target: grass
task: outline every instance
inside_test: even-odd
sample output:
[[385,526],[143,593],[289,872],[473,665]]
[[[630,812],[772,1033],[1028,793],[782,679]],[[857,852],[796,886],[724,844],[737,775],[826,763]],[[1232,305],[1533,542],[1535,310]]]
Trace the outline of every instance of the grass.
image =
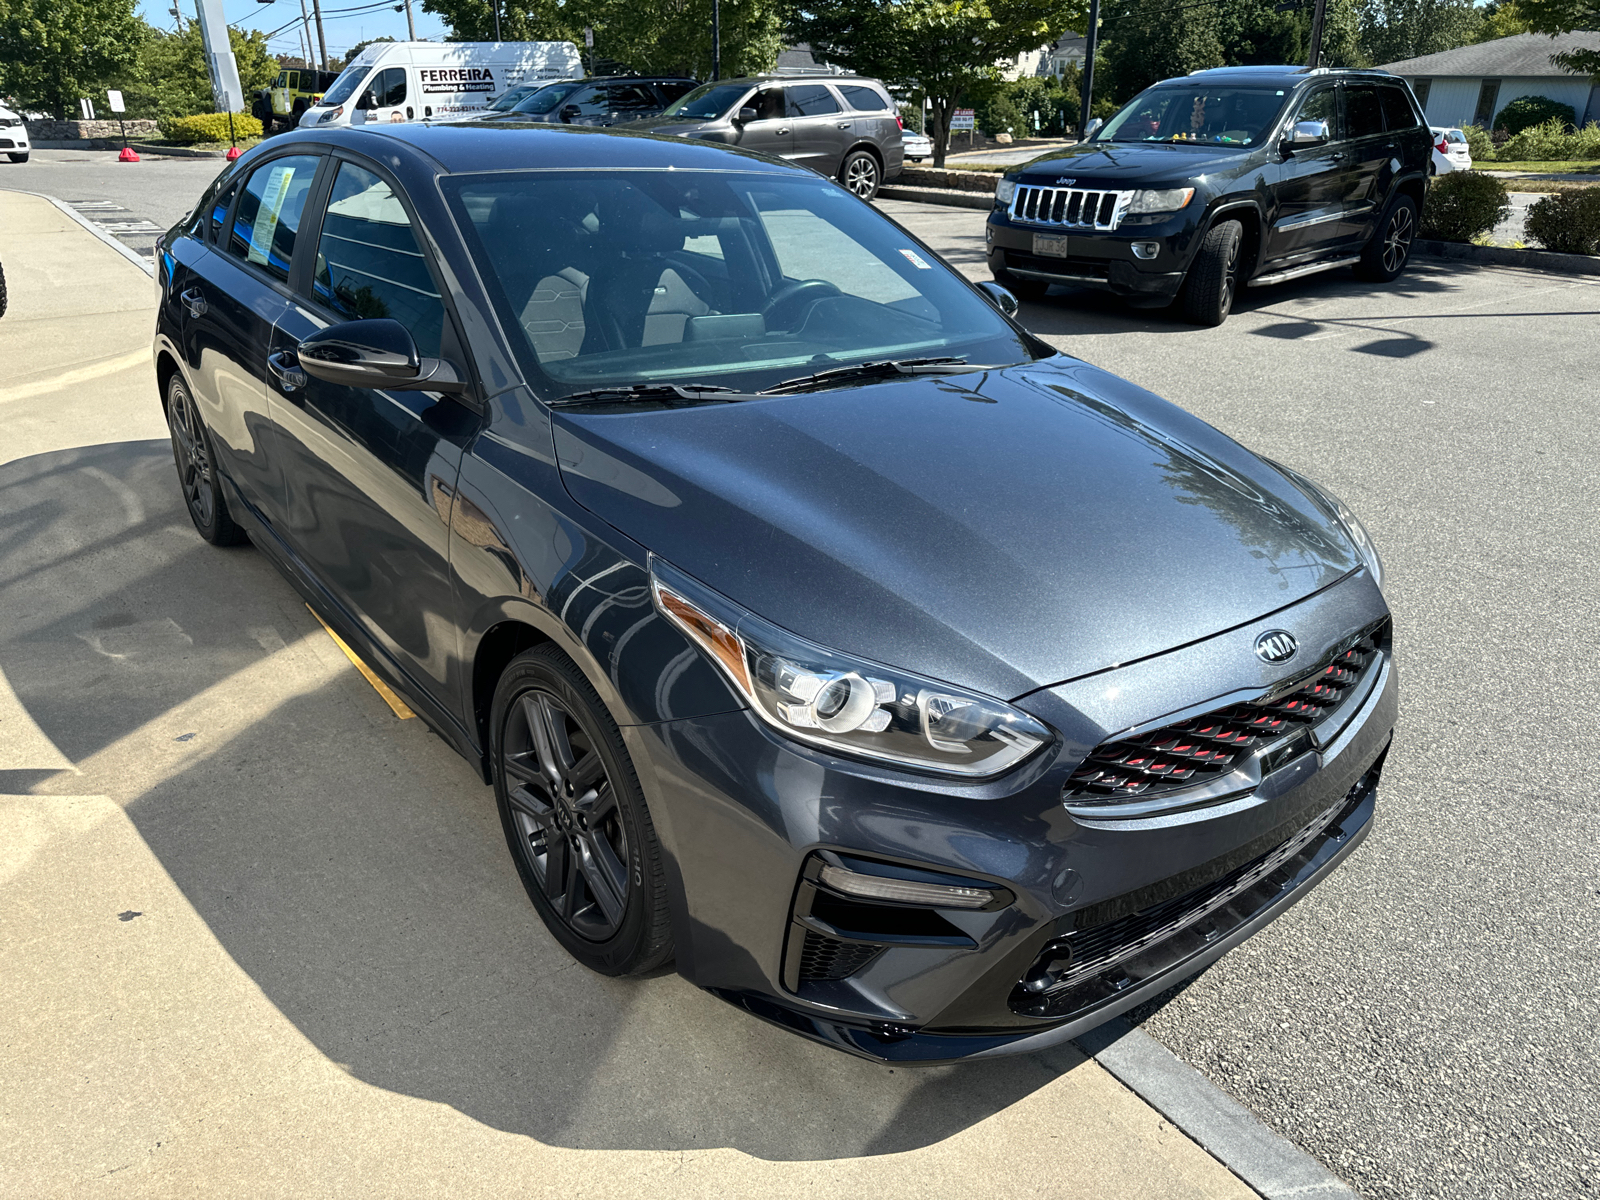
[[1600,175],[1600,162],[1593,160],[1567,160],[1532,162],[1515,162],[1492,160],[1479,160],[1474,162],[1474,167],[1482,171],[1503,172],[1509,171],[1522,172]]
[[[151,138],[153,139],[130,139],[130,142],[137,140],[139,144],[160,147],[171,147],[195,150],[224,152],[233,144],[227,141],[190,143]],[[257,137],[242,137],[236,142],[241,151],[248,150],[258,144],[264,139]]]

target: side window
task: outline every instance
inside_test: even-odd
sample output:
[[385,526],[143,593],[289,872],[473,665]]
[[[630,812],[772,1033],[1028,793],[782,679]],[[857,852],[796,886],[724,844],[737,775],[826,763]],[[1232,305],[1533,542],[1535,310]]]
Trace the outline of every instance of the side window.
[[300,73],[297,71],[288,71],[286,74],[286,81],[284,85],[291,90],[299,90],[300,82]]
[[839,91],[851,108],[857,111],[868,112],[887,111],[890,106],[887,100],[876,89],[862,85],[840,85]]
[[1359,138],[1384,133],[1384,123],[1377,87],[1369,84],[1354,84],[1346,86],[1346,115],[1348,127],[1348,137]]
[[657,106],[657,101],[647,86],[632,84],[615,84],[606,88],[606,105],[608,111],[622,114],[654,110]]
[[274,82],[273,87],[280,88],[286,87],[289,74],[287,70],[283,70],[279,75]]
[[1342,140],[1342,130],[1340,125],[1337,90],[1331,86],[1313,92],[1305,97],[1295,117],[1295,121],[1319,121],[1327,123],[1330,141]]
[[663,81],[656,85],[665,103],[670,104],[694,89],[699,85],[691,81]]
[[583,116],[602,115],[609,111],[606,87],[592,86],[580,90],[563,101],[559,107],[563,109],[570,105],[575,105]]
[[423,356],[439,355],[444,317],[443,306],[403,206],[388,184],[374,174],[348,162],[341,164],[331,193],[318,244],[313,292],[317,300],[346,319],[392,318],[407,326]]
[[405,69],[401,67],[391,67],[382,71],[373,85],[378,107],[390,107],[402,105],[406,102],[407,91]]
[[1474,114],[1473,124],[1488,129],[1496,113],[1498,96],[1501,83],[1500,79],[1487,79],[1482,82]]
[[1379,88],[1380,99],[1386,126],[1390,131],[1407,129],[1416,127],[1419,123],[1410,101],[1402,87],[1384,86]]
[[840,112],[839,105],[827,88],[821,85],[792,85],[785,88],[786,104],[786,116],[793,118],[831,114]]
[[1429,96],[1431,88],[1431,79],[1418,79],[1413,81],[1412,88],[1419,107],[1426,111]]
[[784,117],[783,89],[774,87],[758,91],[748,103],[756,109],[758,120],[780,119]]
[[290,263],[306,200],[320,159],[315,156],[291,156],[273,160],[256,169],[245,184],[234,212],[226,247],[228,253],[260,267],[278,279],[287,282]]

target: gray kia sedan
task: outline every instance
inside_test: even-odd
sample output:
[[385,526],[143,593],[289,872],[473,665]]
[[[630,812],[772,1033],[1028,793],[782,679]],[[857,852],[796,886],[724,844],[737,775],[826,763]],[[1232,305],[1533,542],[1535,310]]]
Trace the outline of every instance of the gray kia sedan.
[[895,103],[881,82],[856,76],[797,76],[781,74],[734,79],[705,84],[668,106],[663,117],[619,126],[624,129],[708,140],[755,151],[802,165],[836,180],[862,199],[872,200],[881,183],[898,178],[903,168],[902,126]]
[[[295,131],[247,152],[157,248],[156,373],[184,503],[207,542],[252,542],[408,705],[493,784],[509,848],[531,901],[560,945],[594,971],[633,976],[669,963],[708,992],[801,1034],[877,1060],[934,1063],[1037,1049],[1069,1038],[1186,978],[1275,918],[1333,870],[1369,830],[1398,704],[1382,565],[1361,523],[1336,497],[1161,399],[1032,337],[997,284],[976,287],[874,207],[808,169],[727,146],[579,128],[478,123]],[[1321,928],[1328,955],[1341,953],[1341,930]]]

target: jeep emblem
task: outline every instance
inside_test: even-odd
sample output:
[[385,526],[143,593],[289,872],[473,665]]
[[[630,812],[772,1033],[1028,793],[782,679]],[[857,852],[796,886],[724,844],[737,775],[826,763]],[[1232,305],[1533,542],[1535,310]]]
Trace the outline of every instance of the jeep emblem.
[[1076,177],[1058,177],[1054,183],[1059,186],[1069,186],[1076,184]]
[[1296,654],[1298,647],[1296,639],[1287,631],[1279,630],[1271,630],[1261,634],[1255,641],[1255,654],[1264,661],[1271,664],[1280,664],[1288,661]]

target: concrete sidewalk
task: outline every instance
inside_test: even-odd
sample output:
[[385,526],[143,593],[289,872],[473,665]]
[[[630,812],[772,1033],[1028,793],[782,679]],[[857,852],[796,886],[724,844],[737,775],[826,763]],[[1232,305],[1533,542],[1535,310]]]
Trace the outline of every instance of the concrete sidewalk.
[[397,720],[257,553],[204,547],[180,507],[149,359],[154,287],[144,274],[44,200],[0,191],[0,249],[12,300],[0,331],[0,1195],[364,1195],[771,1196],[1237,1197],[1255,1193],[1103,1069],[1070,1047],[1042,1057],[917,1072],[868,1065],[768,1027],[668,975],[637,981],[608,980],[579,969],[544,932],[517,883],[487,788],[418,721]]

